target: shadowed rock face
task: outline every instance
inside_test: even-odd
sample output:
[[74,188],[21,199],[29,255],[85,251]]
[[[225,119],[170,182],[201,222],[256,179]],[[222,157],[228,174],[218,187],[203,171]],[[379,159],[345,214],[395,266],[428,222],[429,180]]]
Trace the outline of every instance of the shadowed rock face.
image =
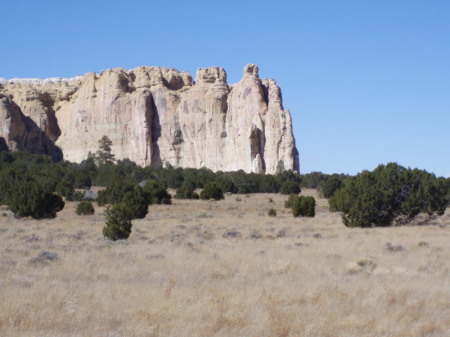
[[0,150],[7,150],[26,151],[32,153],[42,154],[44,153],[50,155],[55,162],[63,159],[62,152],[53,142],[58,137],[54,135],[59,132],[54,115],[45,116],[41,116],[40,123],[36,124],[35,120],[31,116],[27,116],[23,114],[19,106],[8,97],[0,92]]
[[176,167],[210,168],[215,171],[228,171],[241,169],[246,172],[273,173],[281,166],[288,170],[299,170],[298,154],[292,132],[291,116],[288,110],[283,110],[280,90],[273,79],[259,79],[257,65],[250,64],[245,66],[242,79],[234,85],[227,85],[225,71],[221,68],[198,69],[194,83],[188,73],[166,68],[150,67],[141,67],[131,70],[118,68],[106,70],[98,74],[90,73],[70,79],[27,80],[23,79],[0,80],[0,138],[4,139],[2,146],[10,149],[49,154],[56,160],[64,159],[79,162],[86,158],[89,152],[96,152],[99,140],[105,134],[113,141],[112,149],[117,159],[127,158],[141,165],[162,165],[167,162]]

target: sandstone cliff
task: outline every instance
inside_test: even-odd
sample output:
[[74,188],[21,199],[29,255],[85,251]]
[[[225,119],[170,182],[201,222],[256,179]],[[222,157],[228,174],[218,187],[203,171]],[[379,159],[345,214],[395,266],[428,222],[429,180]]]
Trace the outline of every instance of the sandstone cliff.
[[89,151],[94,152],[98,149],[98,140],[105,134],[114,142],[112,149],[117,159],[127,158],[141,165],[162,165],[167,162],[176,167],[207,167],[215,171],[243,170],[247,172],[261,172],[274,173],[281,166],[288,170],[299,170],[298,155],[292,131],[291,117],[289,111],[283,109],[280,90],[273,79],[259,79],[257,66],[250,64],[245,67],[242,79],[234,85],[227,84],[225,71],[221,68],[198,69],[194,83],[189,74],[172,69],[153,67],[141,67],[131,70],[118,68],[106,70],[98,74],[90,73],[70,79],[57,78],[44,80],[0,79],[0,147],[50,155],[56,160],[64,159],[79,162],[86,158]]

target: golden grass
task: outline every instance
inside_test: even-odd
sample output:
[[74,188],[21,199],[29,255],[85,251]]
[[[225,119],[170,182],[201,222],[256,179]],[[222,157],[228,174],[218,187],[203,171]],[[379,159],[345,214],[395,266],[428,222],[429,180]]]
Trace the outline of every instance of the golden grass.
[[[8,211],[0,211],[0,336],[200,336],[356,336],[386,336],[393,337],[416,336],[450,336],[450,212],[428,226],[366,229],[350,229],[343,226],[338,214],[328,213],[326,200],[318,198],[314,190],[303,193],[316,196],[318,203],[316,218],[295,218],[283,207],[286,196],[265,194],[244,196],[229,195],[221,202],[174,200],[174,206],[151,205],[147,218],[133,222],[133,231],[128,241],[111,242],[103,238],[104,209],[96,206],[96,214],[92,216],[76,216],[75,211],[76,203],[67,203],[65,209],[53,220],[18,220]],[[272,218],[267,215],[269,208],[274,208],[278,215]],[[388,242],[395,247],[401,246],[402,250],[389,249]]]

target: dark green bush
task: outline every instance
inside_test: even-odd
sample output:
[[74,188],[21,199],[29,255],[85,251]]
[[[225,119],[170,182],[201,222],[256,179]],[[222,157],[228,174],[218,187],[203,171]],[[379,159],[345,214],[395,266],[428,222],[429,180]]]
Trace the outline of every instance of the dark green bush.
[[35,219],[50,218],[56,218],[56,213],[63,209],[65,204],[61,197],[52,193],[41,187],[40,184],[32,180],[28,180],[17,184],[13,187],[15,188],[11,190],[6,202],[9,206],[11,211],[18,217],[25,217],[30,216]]
[[65,197],[67,201],[72,201],[73,194],[75,193],[74,184],[74,179],[73,175],[69,174],[65,176],[59,182],[56,186],[55,189],[56,192],[63,197]]
[[149,181],[144,185],[143,190],[146,196],[149,205],[150,204],[171,204],[171,196],[168,192],[165,186],[160,182],[155,180],[150,180],[152,181]]
[[122,179],[116,179],[109,184],[105,190],[99,191],[98,196],[97,202],[99,206],[103,206],[107,204],[113,205],[121,202],[123,198],[127,192],[133,191],[134,187],[133,183],[129,181]]
[[330,198],[334,195],[337,190],[341,189],[344,185],[343,181],[337,177],[333,176],[327,178],[319,184],[318,190],[320,195],[325,198],[329,199]]
[[182,170],[183,169],[179,168],[174,169],[173,167],[169,166],[170,167],[166,169],[167,172],[165,181],[168,187],[171,188],[177,188],[181,187],[184,181]]
[[145,218],[148,212],[148,206],[149,204],[145,194],[142,188],[138,186],[132,191],[126,193],[122,201],[123,204],[125,205],[129,212],[131,219],[140,219]]
[[90,215],[94,214],[95,211],[93,206],[91,202],[89,201],[81,201],[77,206],[76,210],[76,214],[81,215]]
[[274,208],[270,208],[272,209],[269,209],[268,214],[269,216],[273,217],[277,216],[277,212],[276,211]]
[[215,182],[222,190],[224,192],[238,193],[238,187],[236,187],[232,180],[233,179],[229,176],[221,175],[215,180]]
[[187,186],[182,186],[176,190],[176,193],[174,197],[178,199],[199,199],[199,196],[191,187]]
[[86,168],[80,168],[75,172],[74,179],[74,186],[75,188],[86,189],[90,189],[92,185],[92,183],[90,175],[90,171]]
[[215,182],[210,182],[212,183],[207,184],[201,192],[200,194],[200,198],[204,200],[214,199],[217,200],[224,199],[224,197],[223,193],[221,189]]
[[[17,183],[27,181],[27,172],[25,169],[13,168],[5,168],[0,171],[0,204],[8,204],[8,197],[12,191],[14,191],[15,187]],[[3,153],[5,152],[0,152]]]
[[281,185],[280,192],[282,194],[288,195],[291,194],[298,194],[301,192],[299,183],[292,181],[286,181]]
[[310,196],[298,196],[294,198],[292,205],[292,212],[294,217],[303,216],[310,217],[314,217],[315,215],[315,210],[316,202],[314,198]]
[[299,174],[291,171],[284,171],[277,173],[275,176],[275,178],[279,185],[280,186],[284,183],[288,181],[294,182],[300,185],[302,178]]
[[[224,177],[221,179],[230,179],[232,182],[232,189],[227,190],[227,192],[237,193],[241,194],[254,193],[259,192],[259,186],[258,175],[254,174],[255,173],[249,174],[246,173],[242,170],[235,172],[223,173]],[[216,184],[220,187],[222,185]]]
[[3,166],[11,164],[15,159],[11,152],[7,151],[0,151],[0,165]]
[[188,178],[186,178],[183,183],[181,187],[185,187],[191,189],[195,191],[196,187],[196,185],[194,181]]
[[433,175],[423,170],[413,169],[407,169],[395,163],[390,163],[386,165],[380,165],[372,172],[364,171],[356,176],[348,179],[344,187],[336,192],[334,196],[329,200],[330,210],[343,212],[342,217],[345,225],[351,227],[362,227],[385,226],[408,223],[421,212],[431,216],[444,214],[448,201],[447,195],[449,188],[448,184],[444,178],[437,178]]
[[118,203],[111,207],[108,207],[105,212],[106,214],[106,223],[103,229],[103,235],[109,239],[113,241],[123,239],[127,239],[131,233],[132,225],[130,212],[127,208],[123,203]]
[[324,181],[325,181],[328,176],[328,175],[321,172],[310,172],[310,173],[302,175],[301,176],[301,187],[304,188],[311,188],[315,189],[319,187],[320,184]]
[[267,174],[259,174],[259,193],[278,193],[280,188],[280,185],[275,176]]

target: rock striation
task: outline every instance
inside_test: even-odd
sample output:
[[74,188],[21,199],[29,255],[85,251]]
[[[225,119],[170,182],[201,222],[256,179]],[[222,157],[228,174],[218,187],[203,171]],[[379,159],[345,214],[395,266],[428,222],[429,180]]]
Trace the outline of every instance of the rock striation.
[[249,64],[244,67],[243,77],[238,83],[231,85],[227,84],[226,72],[221,68],[199,68],[194,82],[188,73],[166,68],[152,67],[140,67],[130,70],[119,68],[105,70],[99,74],[91,73],[69,79],[53,78],[44,80],[32,79],[0,79],[0,148],[48,154],[55,160],[63,159],[78,162],[86,159],[89,152],[96,152],[99,140],[105,134],[113,141],[112,150],[118,160],[128,158],[140,165],[161,166],[167,162],[176,167],[209,168],[215,171],[232,171],[241,169],[246,172],[275,173],[278,169],[299,170],[299,161],[292,130],[291,112],[283,109],[280,89],[273,79],[259,79],[257,65]]

